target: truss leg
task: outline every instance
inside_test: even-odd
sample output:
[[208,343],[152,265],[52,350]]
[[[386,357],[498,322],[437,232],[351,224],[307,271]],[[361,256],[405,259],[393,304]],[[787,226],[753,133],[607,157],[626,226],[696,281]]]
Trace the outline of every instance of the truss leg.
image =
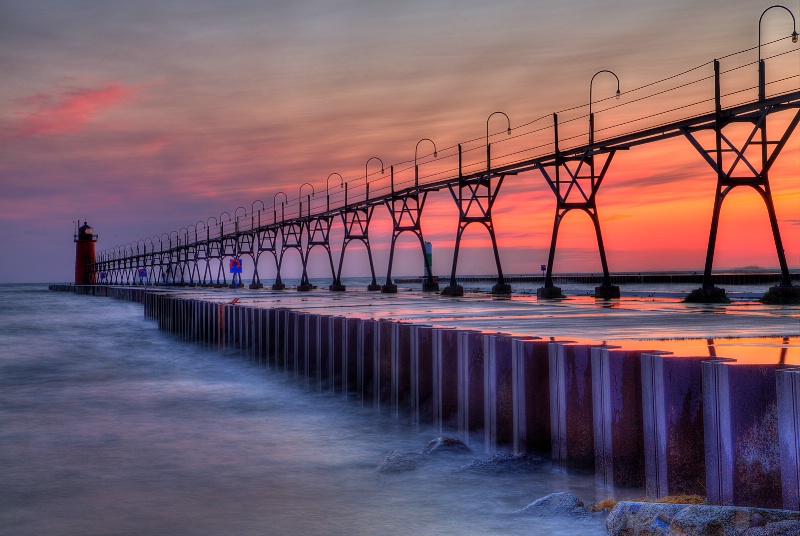
[[381,291],[381,286],[377,283],[372,254],[370,245],[368,240],[364,241],[367,251],[369,264],[372,278],[370,283],[367,288],[368,291]]
[[544,287],[537,289],[537,299],[550,299],[563,298],[562,289],[553,285],[552,276],[552,270],[556,249],[556,245],[559,227],[562,219],[566,213],[566,211],[562,213],[557,207],[555,215],[548,258]]
[[302,262],[302,268],[301,281],[296,290],[300,292],[307,292],[313,289],[310,283],[307,272],[307,263],[310,252],[309,248],[304,255],[302,250],[300,250]]
[[503,274],[499,254],[499,250],[497,246],[496,237],[491,221],[488,223],[484,223],[490,235],[495,259],[498,276],[497,282],[492,289],[492,294],[500,296],[506,295],[510,295],[512,291],[511,285],[506,283]]
[[603,274],[603,281],[601,286],[595,287],[595,298],[607,300],[620,298],[620,287],[611,284],[610,275],[598,216],[596,207],[590,211],[586,211],[589,215],[593,223],[595,229]]
[[427,274],[426,281],[423,282],[422,287],[423,292],[439,292],[439,285],[434,279],[430,262],[426,252],[424,239],[422,233],[415,233],[418,237],[421,245],[425,268]]
[[458,257],[460,249],[460,244],[463,233],[466,226],[459,222],[459,226],[457,232],[453,256],[453,259],[450,278],[449,285],[442,290],[441,294],[445,296],[463,296],[464,291],[463,286],[457,284],[456,275]]
[[345,291],[346,287],[341,284],[341,274],[343,266],[343,261],[347,246],[349,243],[351,241],[345,238],[343,244],[341,252],[337,271],[335,274],[333,283],[329,286],[329,290],[337,292]]
[[381,293],[397,293],[397,285],[393,284],[391,276],[392,270],[394,253],[396,241],[399,234],[395,231],[393,234],[391,243],[390,248],[390,254],[388,262],[387,274],[386,278],[386,282],[381,288]]
[[276,280],[272,286],[272,290],[285,290],[286,287],[281,278],[281,273],[282,261],[286,250],[282,247],[280,257],[278,258],[276,253],[272,253],[276,256],[277,269]]

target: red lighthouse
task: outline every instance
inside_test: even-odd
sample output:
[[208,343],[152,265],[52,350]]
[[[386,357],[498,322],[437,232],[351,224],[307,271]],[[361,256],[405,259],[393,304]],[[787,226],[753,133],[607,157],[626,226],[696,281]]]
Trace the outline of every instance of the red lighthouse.
[[84,220],[84,224],[78,229],[74,239],[76,246],[75,277],[75,284],[91,284],[95,283],[95,274],[89,267],[96,262],[96,242],[98,237],[93,234],[93,229]]

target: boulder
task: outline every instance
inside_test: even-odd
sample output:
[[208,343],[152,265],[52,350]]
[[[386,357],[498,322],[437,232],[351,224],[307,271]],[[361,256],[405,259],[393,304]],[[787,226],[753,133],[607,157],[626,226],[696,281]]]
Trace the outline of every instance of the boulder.
[[641,535],[664,536],[669,535],[670,523],[676,514],[688,506],[683,504],[649,503],[622,501],[613,508],[606,520],[606,527],[610,535],[628,536]]
[[445,437],[439,437],[430,441],[423,450],[422,454],[440,454],[444,453],[451,454],[467,454],[471,453],[471,449],[463,442],[457,439]]
[[393,450],[386,454],[377,467],[377,471],[383,473],[405,472],[417,469],[423,461],[422,454],[415,452],[409,452],[401,453]]
[[800,521],[790,520],[778,521],[780,522],[767,523],[762,527],[756,527],[746,530],[742,536],[800,536]]
[[800,512],[781,510],[726,506],[694,505],[663,503],[648,503],[624,501],[618,503],[608,516],[606,524],[609,535],[616,536],[769,536],[781,534],[800,536]]
[[698,536],[702,535],[725,536],[739,536],[752,529],[763,528],[768,524],[786,521],[800,521],[800,513],[782,510],[727,506],[692,505],[686,507],[675,515],[670,525],[671,535],[680,536]]
[[477,472],[497,474],[512,472],[532,472],[541,469],[542,458],[523,454],[519,455],[515,455],[498,453],[488,459],[474,461],[459,468],[457,472],[475,471]]
[[402,472],[414,470],[436,457],[444,455],[462,455],[472,453],[468,446],[459,440],[445,437],[440,437],[431,440],[421,452],[400,452],[393,450],[386,454],[377,467],[377,471],[383,473]]
[[522,509],[517,513],[538,517],[567,517],[575,519],[589,518],[589,513],[584,506],[584,503],[578,499],[575,495],[565,492],[561,492],[548,495],[539,499]]

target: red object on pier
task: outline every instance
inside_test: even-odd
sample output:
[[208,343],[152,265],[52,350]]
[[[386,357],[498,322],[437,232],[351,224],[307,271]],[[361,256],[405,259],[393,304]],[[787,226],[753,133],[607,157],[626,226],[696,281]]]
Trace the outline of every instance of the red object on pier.
[[84,220],[84,224],[79,228],[74,236],[74,241],[76,245],[75,280],[75,285],[86,284],[92,284],[96,283],[94,271],[89,266],[96,263],[96,247],[97,235],[93,235],[93,229]]

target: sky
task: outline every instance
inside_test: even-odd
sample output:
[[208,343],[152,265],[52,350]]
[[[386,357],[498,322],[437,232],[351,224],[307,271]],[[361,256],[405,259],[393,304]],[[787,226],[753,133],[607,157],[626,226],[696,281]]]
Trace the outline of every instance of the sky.
[[[74,269],[74,220],[87,221],[99,236],[98,250],[185,231],[238,216],[246,219],[264,203],[266,216],[284,191],[290,209],[313,187],[313,207],[323,207],[328,191],[335,205],[342,197],[338,173],[353,197],[362,196],[366,161],[379,156],[368,167],[373,195],[386,191],[391,164],[398,183],[408,185],[416,152],[423,181],[453,175],[456,144],[463,143],[465,166],[473,171],[484,165],[487,136],[495,165],[551,150],[553,112],[559,112],[561,147],[577,146],[587,134],[590,81],[596,72],[610,69],[620,81],[621,99],[613,99],[616,86],[611,73],[599,74],[591,84],[598,139],[708,110],[714,103],[710,61],[759,45],[759,18],[772,0],[608,0],[521,1],[191,0],[84,1],[80,0],[0,0],[0,248],[0,282],[71,282]],[[703,270],[713,203],[716,174],[684,137],[637,147],[616,155],[596,199],[610,271]],[[505,274],[536,273],[547,260],[556,201],[542,174],[535,170],[506,178],[492,212]],[[753,190],[741,188],[730,194],[723,207],[715,264],[717,270],[747,267],[775,268],[779,265],[763,203]],[[796,131],[769,173],[785,251],[791,269],[800,269],[800,132]],[[800,48],[789,41],[793,20],[783,9],[771,9],[763,18],[761,34],[763,57],[786,53],[767,62],[768,94],[798,88]],[[561,226],[553,273],[600,271],[596,240],[588,216],[571,212]],[[426,241],[432,241],[435,274],[450,273],[458,212],[448,190],[430,193],[421,222]],[[756,81],[756,50],[722,59],[725,105],[753,99]],[[486,229],[474,224],[464,234],[458,272],[462,274],[491,273],[495,270]],[[371,240],[379,279],[385,277],[392,226],[387,209],[378,206],[371,225]],[[423,258],[415,238],[407,233],[400,237],[393,275],[420,275]],[[361,276],[369,273],[363,246],[348,247],[344,276]],[[309,260],[311,277],[330,276],[324,250],[314,249]],[[299,256],[289,252],[282,276],[299,277]],[[338,222],[330,235],[337,264],[343,231]],[[769,127],[783,133],[789,115],[772,115]],[[262,257],[261,277],[275,277],[274,262]],[[659,86],[645,85],[697,68],[693,71]],[[784,3],[798,17],[800,0]]]

